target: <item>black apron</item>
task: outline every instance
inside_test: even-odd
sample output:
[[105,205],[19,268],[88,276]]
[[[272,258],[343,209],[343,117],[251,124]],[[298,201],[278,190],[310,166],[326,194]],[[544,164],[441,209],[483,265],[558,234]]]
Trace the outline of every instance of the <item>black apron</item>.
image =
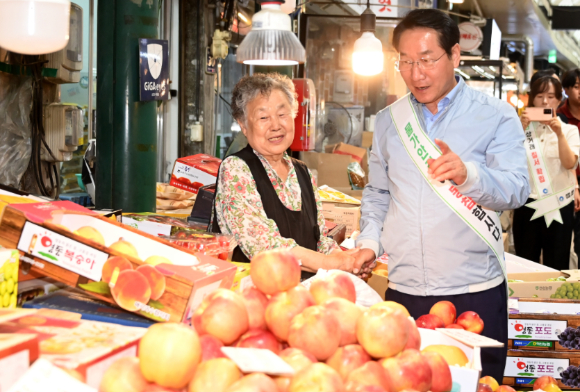
[[[301,192],[302,207],[300,211],[292,211],[285,207],[279,198],[260,159],[254,153],[250,145],[233,155],[238,157],[245,161],[249,168],[256,184],[256,188],[261,198],[263,207],[268,218],[275,222],[282,237],[294,239],[298,245],[317,252],[317,246],[320,235],[320,229],[317,222],[317,210],[315,197],[309,174],[306,165],[302,162],[290,157],[295,168]],[[233,252],[232,260],[238,262],[250,262],[249,258],[245,255],[238,245]],[[212,232],[221,233],[217,220],[214,201],[214,217],[212,225]],[[312,277],[314,273],[302,271],[302,280]],[[219,185],[219,177],[215,183]],[[220,191],[216,187],[216,194]]]

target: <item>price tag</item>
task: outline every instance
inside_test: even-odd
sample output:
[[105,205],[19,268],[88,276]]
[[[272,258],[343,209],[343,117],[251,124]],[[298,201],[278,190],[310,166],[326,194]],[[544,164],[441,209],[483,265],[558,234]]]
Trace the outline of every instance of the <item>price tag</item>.
[[460,342],[472,347],[502,347],[505,345],[497,340],[491,339],[465,330],[455,329],[451,329],[439,328],[436,330]]
[[61,369],[57,367],[47,360],[40,358],[29,369],[7,392],[97,392],[97,390],[79,381],[71,376]]
[[266,349],[244,348],[226,347],[222,347],[221,351],[235,363],[243,373],[249,373],[258,372],[272,375],[283,376],[293,376],[295,372],[293,368],[278,356],[271,351]]
[[66,269],[97,282],[101,280],[102,272],[102,268],[108,258],[108,254],[35,224],[30,222],[26,222],[23,229],[17,248],[19,250]]

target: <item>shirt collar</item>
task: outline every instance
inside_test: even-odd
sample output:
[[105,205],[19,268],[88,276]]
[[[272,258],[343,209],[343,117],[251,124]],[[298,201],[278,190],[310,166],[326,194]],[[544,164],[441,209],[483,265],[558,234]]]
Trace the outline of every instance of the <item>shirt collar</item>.
[[[457,83],[455,87],[438,103],[438,113],[445,109],[450,103],[454,101],[458,94],[463,88],[466,85],[462,77],[458,75],[455,75],[455,79]],[[411,98],[414,103],[420,105],[424,105],[415,98],[413,94],[411,94]]]
[[560,108],[560,112],[562,112],[566,117],[571,118],[572,116],[569,109],[568,104],[568,99],[566,99],[565,103]]

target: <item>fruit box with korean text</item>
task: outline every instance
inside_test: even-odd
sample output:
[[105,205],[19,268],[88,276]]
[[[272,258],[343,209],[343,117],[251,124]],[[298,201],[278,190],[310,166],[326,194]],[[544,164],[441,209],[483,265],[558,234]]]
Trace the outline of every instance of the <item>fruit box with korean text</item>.
[[18,249],[21,254],[21,266],[70,286],[82,289],[92,296],[156,321],[190,322],[191,315],[206,295],[221,287],[230,289],[237,269],[228,262],[197,254],[161,239],[100,216],[76,204],[64,201],[47,203],[12,205],[6,208],[0,222],[0,245]]
[[175,161],[170,181],[170,185],[197,194],[200,187],[216,183],[219,168],[221,163],[221,159],[205,154],[198,154],[187,157],[179,158]]
[[539,272],[517,273],[508,274],[508,286],[509,296],[521,298],[529,297],[544,298],[556,298],[562,291],[561,286],[577,285],[576,293],[571,290],[571,296],[566,298],[572,299],[576,296],[576,300],[580,298],[580,283],[577,281],[569,282],[555,280],[560,279],[568,278],[568,275],[558,271],[552,272]]
[[28,334],[12,333],[10,334],[0,333],[0,391],[8,391],[17,380],[24,375],[32,363],[38,358],[39,352],[39,343],[36,334]]
[[580,316],[575,315],[555,314],[510,314],[508,325],[508,349],[543,351],[574,352],[580,352]]
[[[580,384],[574,385],[574,381],[580,379],[580,374],[577,369],[580,365],[580,353],[566,352],[518,350],[508,349],[507,359],[503,382],[504,385],[520,387],[533,387],[533,383],[539,378],[543,376],[551,376],[558,382],[558,386],[562,390],[578,389]],[[577,374],[573,378],[572,374]]]
[[35,338],[37,352],[36,356],[45,359],[62,368],[78,371],[85,378],[88,385],[97,389],[104,373],[113,362],[122,357],[137,356],[138,343],[147,330],[146,328],[130,327],[115,324],[92,321],[68,320],[46,316],[36,313],[32,313],[0,324],[0,334],[32,334]]

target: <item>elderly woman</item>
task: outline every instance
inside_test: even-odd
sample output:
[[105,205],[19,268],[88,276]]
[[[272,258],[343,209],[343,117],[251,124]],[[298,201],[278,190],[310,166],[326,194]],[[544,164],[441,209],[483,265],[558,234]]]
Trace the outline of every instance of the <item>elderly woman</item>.
[[233,261],[248,262],[261,251],[282,248],[287,249],[301,261],[303,279],[313,275],[318,269],[339,269],[359,274],[360,266],[352,255],[353,251],[342,252],[335,242],[325,236],[327,232],[315,181],[305,164],[288,156],[286,152],[294,139],[294,121],[298,105],[293,83],[288,77],[277,74],[257,74],[243,77],[234,88],[231,107],[233,116],[248,140],[248,146],[239,152],[226,158],[221,164],[216,191],[213,231],[235,235],[239,245],[234,252]]

